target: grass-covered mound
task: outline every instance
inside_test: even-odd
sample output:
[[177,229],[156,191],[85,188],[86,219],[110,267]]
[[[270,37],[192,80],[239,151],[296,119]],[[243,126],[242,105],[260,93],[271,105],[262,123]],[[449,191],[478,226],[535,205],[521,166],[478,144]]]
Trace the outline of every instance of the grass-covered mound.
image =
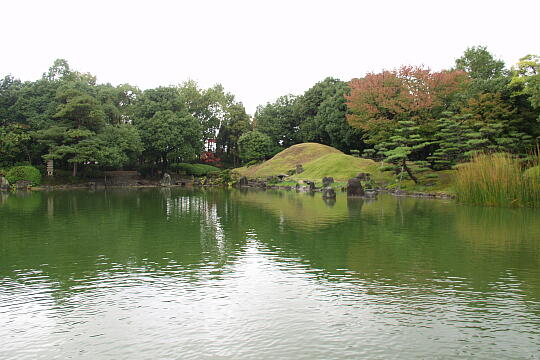
[[373,172],[369,170],[376,170],[376,164],[373,160],[362,159],[347,155],[332,147],[315,143],[302,143],[290,147],[280,152],[271,159],[260,164],[235,169],[235,172],[241,176],[245,176],[249,178],[262,178],[274,175],[285,174],[290,170],[294,170],[297,164],[302,164],[304,172],[300,174],[296,174],[291,177],[294,179],[302,179],[319,180],[326,176],[332,176],[337,180],[346,180],[354,176],[360,172]]

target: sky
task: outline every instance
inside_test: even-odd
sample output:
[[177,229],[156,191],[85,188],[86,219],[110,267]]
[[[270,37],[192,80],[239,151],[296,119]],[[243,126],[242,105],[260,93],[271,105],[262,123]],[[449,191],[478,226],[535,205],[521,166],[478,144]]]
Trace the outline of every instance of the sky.
[[150,0],[146,1],[100,0],[85,1],[71,0],[1,0],[0,5],[0,77],[9,74],[23,80],[37,80],[59,58],[67,59],[72,69],[97,75],[98,82],[117,84],[128,83],[143,89],[178,84],[189,79],[197,81],[204,88],[220,83],[246,106],[248,112],[253,114],[257,106],[266,104],[285,94],[300,94],[326,77],[331,76],[347,81],[372,72],[395,68],[405,64],[426,66],[434,70],[450,68],[467,47],[482,45],[510,66],[527,54],[540,54],[540,0],[491,1],[475,0],[430,1],[410,0],[393,1],[311,0],[202,0],[180,1]]

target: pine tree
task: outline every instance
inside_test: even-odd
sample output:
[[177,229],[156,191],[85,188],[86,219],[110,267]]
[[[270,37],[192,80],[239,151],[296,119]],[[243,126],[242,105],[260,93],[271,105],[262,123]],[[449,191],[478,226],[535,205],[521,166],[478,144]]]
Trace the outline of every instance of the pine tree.
[[414,121],[408,120],[398,121],[398,126],[395,131],[395,135],[391,136],[389,141],[384,143],[380,144],[379,148],[384,148],[389,149],[384,152],[387,161],[393,164],[398,168],[400,168],[400,178],[405,171],[414,182],[418,184],[418,179],[407,165],[407,161],[413,156],[431,144],[431,142],[427,141],[420,132],[420,128]]

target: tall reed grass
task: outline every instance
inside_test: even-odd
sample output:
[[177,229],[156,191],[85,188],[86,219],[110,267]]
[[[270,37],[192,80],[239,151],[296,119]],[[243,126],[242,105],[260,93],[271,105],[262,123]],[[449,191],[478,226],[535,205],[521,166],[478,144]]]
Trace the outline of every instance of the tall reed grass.
[[504,153],[496,153],[492,154],[480,154],[472,158],[471,162],[459,165],[454,185],[454,190],[459,201],[466,203],[482,205],[508,207],[540,207],[540,177],[536,171],[524,173],[524,168],[538,166],[539,162],[538,153],[531,156],[531,160],[526,164],[510,154]]

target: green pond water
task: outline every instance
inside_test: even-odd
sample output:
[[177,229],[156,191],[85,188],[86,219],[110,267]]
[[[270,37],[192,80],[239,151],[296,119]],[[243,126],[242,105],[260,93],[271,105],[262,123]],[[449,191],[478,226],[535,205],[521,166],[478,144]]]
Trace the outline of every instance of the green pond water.
[[320,195],[272,192],[172,189],[146,189],[142,190],[44,192],[0,194],[0,359],[473,359],[540,359],[540,211],[527,209],[501,209],[463,206],[449,200],[432,200],[381,196],[377,201],[349,200],[340,194],[335,202],[324,202]]

